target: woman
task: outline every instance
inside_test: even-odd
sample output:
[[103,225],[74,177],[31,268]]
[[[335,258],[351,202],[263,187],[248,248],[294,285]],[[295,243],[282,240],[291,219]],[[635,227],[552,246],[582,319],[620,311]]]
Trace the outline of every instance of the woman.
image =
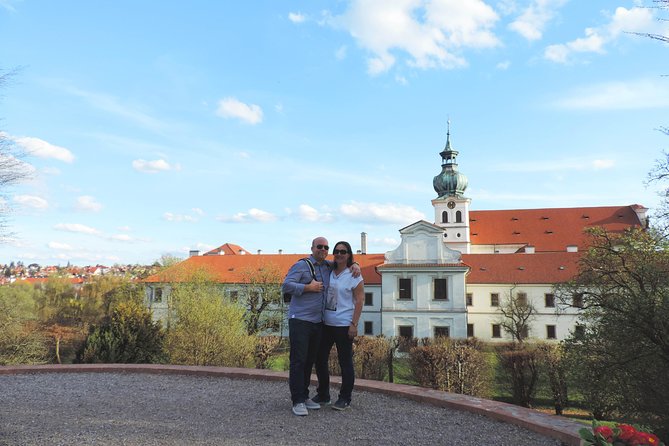
[[339,365],[341,370],[342,383],[338,399],[331,408],[338,410],[349,409],[354,382],[353,349],[353,341],[358,332],[357,327],[362,310],[364,299],[364,284],[362,276],[355,278],[351,275],[350,267],[353,262],[353,255],[350,244],[344,241],[339,241],[334,248],[334,267],[330,274],[330,279],[327,295],[323,329],[320,346],[316,361],[316,369],[319,385],[317,390],[319,394],[312,400],[322,405],[330,404],[328,360],[331,349],[334,343],[337,348]]

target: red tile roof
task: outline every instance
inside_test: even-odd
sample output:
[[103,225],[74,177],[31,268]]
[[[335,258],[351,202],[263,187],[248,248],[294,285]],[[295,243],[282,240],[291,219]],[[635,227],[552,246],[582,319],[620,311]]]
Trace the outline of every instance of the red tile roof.
[[[469,284],[503,283],[550,284],[567,280],[576,274],[579,256],[587,246],[587,239],[583,231],[586,227],[602,226],[612,232],[620,232],[630,227],[643,225],[634,209],[643,208],[639,205],[624,206],[475,211],[470,211],[471,244],[486,245],[502,245],[507,244],[530,245],[535,246],[535,253],[497,254],[462,254],[463,265],[431,265],[436,266],[466,266],[470,268],[467,278]],[[194,256],[160,273],[148,277],[145,282],[154,283],[172,281],[201,269],[208,272],[214,280],[224,283],[243,283],[247,280],[245,272],[269,263],[275,264],[283,277],[294,263],[309,254],[277,254],[237,255],[242,248],[237,245],[227,243],[203,256]],[[382,282],[377,269],[384,264],[384,254],[357,255],[355,259],[361,266],[365,283],[378,285]],[[571,245],[577,246],[579,252],[566,252],[566,248]],[[214,255],[223,250],[227,255]],[[390,268],[400,265],[384,265]]]
[[575,245],[582,249],[587,246],[587,240],[583,232],[586,227],[603,226],[610,232],[619,232],[632,226],[642,226],[634,209],[636,205],[631,206],[562,208],[474,211],[470,211],[470,233],[472,245],[528,244],[534,246],[536,251],[564,251],[568,245]]
[[[163,271],[145,278],[144,282],[155,283],[177,281],[182,280],[197,271],[201,271],[208,275],[211,279],[221,283],[244,283],[248,281],[248,271],[266,265],[273,264],[277,266],[283,279],[292,265],[300,259],[308,256],[308,254],[261,254],[259,255],[217,255],[193,256]],[[384,261],[384,254],[366,254],[353,257],[360,265],[365,283],[370,284],[381,284],[381,278],[375,268]]]
[[246,250],[237,244],[226,243],[216,248],[205,253],[203,255],[207,256],[210,255],[246,255],[251,254]]
[[536,284],[547,284],[563,282],[573,277],[577,273],[579,257],[583,253],[575,252],[539,252],[532,254],[466,254],[462,256],[463,262],[471,268],[466,279],[469,284],[504,284],[513,283]]

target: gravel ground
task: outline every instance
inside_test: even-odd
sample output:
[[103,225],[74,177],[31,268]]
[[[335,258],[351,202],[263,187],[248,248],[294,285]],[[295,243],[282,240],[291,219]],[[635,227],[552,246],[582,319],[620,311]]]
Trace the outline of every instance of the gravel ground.
[[422,404],[406,399],[373,393],[354,391],[352,409],[341,412],[326,407],[305,417],[297,417],[292,414],[287,383],[282,382],[188,376],[121,373],[51,373],[0,376],[0,445],[281,445],[304,444],[337,445],[352,443],[359,445],[533,445],[560,445],[560,442],[511,425],[466,412]]

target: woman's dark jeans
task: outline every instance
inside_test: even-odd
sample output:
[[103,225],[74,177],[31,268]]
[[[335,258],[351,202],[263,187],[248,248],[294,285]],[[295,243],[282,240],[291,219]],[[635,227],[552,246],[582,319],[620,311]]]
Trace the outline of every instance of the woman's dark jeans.
[[320,398],[326,400],[330,399],[329,387],[330,383],[328,367],[328,362],[330,351],[333,345],[337,345],[338,359],[341,371],[342,384],[340,389],[339,398],[350,402],[354,383],[353,346],[353,341],[348,334],[349,326],[341,327],[324,325],[319,349],[316,361],[316,371],[319,383],[317,391]]
[[314,323],[297,319],[289,319],[290,362],[289,377],[289,385],[293,404],[304,403],[309,396],[309,387],[313,366],[316,359],[319,348],[323,323]]

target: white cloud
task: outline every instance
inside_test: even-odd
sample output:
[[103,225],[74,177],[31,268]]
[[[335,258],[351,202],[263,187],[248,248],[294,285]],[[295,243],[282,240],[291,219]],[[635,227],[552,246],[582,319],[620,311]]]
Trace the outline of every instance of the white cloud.
[[179,169],[177,167],[173,167],[166,161],[162,159],[155,160],[149,161],[141,159],[137,159],[132,162],[132,167],[136,170],[140,172],[147,173],[157,173],[162,171],[177,170]]
[[303,14],[290,12],[288,15],[289,20],[292,22],[297,24],[302,23],[306,20],[306,16]]
[[217,220],[225,222],[244,223],[256,222],[260,222],[264,223],[277,221],[278,217],[271,213],[255,208],[251,208],[246,212],[242,212],[235,214],[231,217],[223,216],[218,217]]
[[502,70],[506,70],[510,67],[511,63],[511,62],[507,60],[505,61],[499,62],[496,66],[497,69]]
[[53,167],[45,167],[40,169],[41,172],[45,175],[50,175],[57,176],[62,174],[61,170],[57,168]]
[[396,62],[396,57],[405,54],[409,56],[406,64],[423,69],[438,67],[450,69],[466,66],[468,62],[457,53],[465,48],[489,48],[498,46],[500,42],[491,30],[498,18],[494,10],[482,0],[471,0],[467,2],[450,1],[446,2],[418,0],[399,0],[392,2],[384,0],[353,0],[344,15],[328,18],[328,23],[333,27],[347,30],[359,45],[371,53],[367,61],[368,74],[375,75],[388,71]]
[[96,201],[94,197],[86,195],[77,198],[77,201],[75,207],[77,210],[86,211],[97,212],[102,209],[102,205]]
[[402,224],[417,221],[425,218],[423,213],[410,206],[395,204],[364,203],[358,202],[352,202],[340,206],[339,211],[342,216],[354,221],[398,223]]
[[347,54],[347,48],[345,45],[338,48],[335,53],[335,56],[337,60],[343,60],[346,58]]
[[176,214],[169,212],[165,212],[163,215],[163,219],[167,221],[174,222],[196,222],[197,220],[196,218],[190,215],[182,214]]
[[49,206],[48,201],[40,197],[31,195],[17,195],[13,197],[14,201],[24,206],[36,209],[47,209]]
[[606,159],[598,159],[593,161],[592,165],[595,170],[602,170],[609,169],[615,167],[615,162],[614,160]]
[[110,239],[117,241],[130,242],[135,241],[135,239],[129,235],[127,234],[116,234],[111,236],[110,235]]
[[301,204],[298,208],[297,214],[299,219],[310,222],[322,222],[324,223],[333,221],[334,217],[331,212],[324,210],[320,211],[306,204]]
[[24,149],[28,154],[42,158],[47,158],[56,159],[68,163],[72,163],[75,158],[71,151],[63,147],[57,146],[35,137],[15,137],[4,134],[2,135],[12,140]]
[[218,108],[216,112],[217,115],[224,118],[235,118],[247,123],[255,125],[263,121],[263,112],[260,106],[254,104],[248,105],[236,99],[236,98],[229,97],[219,101]]
[[584,32],[585,36],[563,44],[556,44],[548,46],[544,52],[544,58],[556,63],[570,63],[574,53],[605,53],[605,46],[626,33],[640,32],[644,33],[656,31],[660,33],[668,31],[666,29],[662,30],[658,21],[654,20],[652,8],[634,7],[630,9],[618,7],[608,23],[600,27],[594,28],[586,28]]
[[567,0],[533,0],[516,20],[509,25],[510,29],[516,32],[528,40],[538,40],[542,37],[545,26],[555,15],[556,10],[565,4]]
[[73,250],[73,247],[68,244],[64,243],[56,242],[51,241],[47,245],[49,248],[58,250],[69,251]]
[[80,233],[92,235],[98,235],[101,233],[98,230],[82,224],[74,223],[62,223],[54,226],[54,229],[69,232]]
[[167,127],[162,122],[142,111],[138,110],[138,106],[130,106],[122,103],[116,98],[109,95],[85,91],[74,87],[67,86],[63,89],[71,94],[82,98],[95,108],[120,116],[150,130],[159,131],[163,130]]
[[609,82],[591,85],[572,90],[559,99],[553,102],[554,107],[572,110],[576,109],[587,110],[627,110],[661,108],[669,107],[669,84],[660,79],[642,79],[628,82]]
[[23,0],[0,0],[0,6],[8,11],[12,12],[16,12],[16,10],[13,5],[13,3],[17,3]]

